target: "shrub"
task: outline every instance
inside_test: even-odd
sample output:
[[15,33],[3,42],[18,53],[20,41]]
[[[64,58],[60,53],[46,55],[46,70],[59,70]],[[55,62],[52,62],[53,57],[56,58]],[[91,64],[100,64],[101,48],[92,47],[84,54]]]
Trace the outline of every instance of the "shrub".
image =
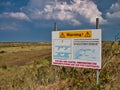
[[2,65],[1,68],[3,69],[7,69],[7,65]]
[[0,50],[0,54],[2,54],[6,52],[7,51],[2,50],[1,52]]

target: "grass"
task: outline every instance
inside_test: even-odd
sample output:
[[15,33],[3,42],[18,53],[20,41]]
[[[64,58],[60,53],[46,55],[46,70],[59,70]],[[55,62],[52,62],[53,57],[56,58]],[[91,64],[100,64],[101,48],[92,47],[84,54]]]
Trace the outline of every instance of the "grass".
[[30,51],[39,50],[46,49],[50,49],[51,47],[50,43],[17,43],[13,42],[15,43],[0,43],[0,51],[2,54],[7,53],[13,53],[23,51]]
[[45,50],[49,52],[50,52],[51,47],[50,43],[0,43],[0,53],[1,51],[0,56],[0,65],[9,65],[13,64],[22,63],[22,61],[28,61],[32,59],[33,58],[41,56],[39,54],[40,52],[44,53],[43,52],[45,53]]
[[[25,43],[18,45],[17,43],[16,47],[14,42],[14,47],[7,45],[6,46],[6,47],[1,48],[1,49],[6,52],[0,54],[0,63],[0,90],[120,90],[120,53],[118,52],[113,52],[116,50],[120,50],[120,46],[118,43],[115,47],[116,43],[108,42],[103,42],[103,46],[102,55],[103,56],[102,65],[103,65],[101,70],[100,71],[99,85],[96,86],[96,80],[95,82],[96,74],[96,70],[92,69],[77,68],[71,67],[56,66],[57,71],[56,74],[56,79],[54,82],[54,66],[51,65],[51,53],[43,54],[40,56],[39,57],[41,51],[43,53],[51,51],[51,46],[50,44],[45,46],[45,42],[44,45],[45,48],[42,48],[42,45],[38,44],[38,43],[33,45],[32,43],[26,45]],[[17,64],[12,62],[16,62],[16,60],[25,60],[27,59],[31,59],[30,61],[25,64],[21,65],[15,65]],[[21,49],[14,51],[13,47],[14,48],[20,48],[21,48]],[[6,51],[9,50],[6,48],[9,48],[10,51]],[[21,47],[21,46],[25,48],[24,49],[22,48]],[[4,60],[6,60],[6,64],[5,62]],[[36,47],[37,49],[33,48]],[[41,50],[40,48],[41,45]]]

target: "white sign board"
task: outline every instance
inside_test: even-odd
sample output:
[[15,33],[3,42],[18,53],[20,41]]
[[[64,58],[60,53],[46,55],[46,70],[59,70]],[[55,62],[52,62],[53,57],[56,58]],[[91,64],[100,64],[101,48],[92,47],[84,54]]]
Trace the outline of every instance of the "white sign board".
[[78,30],[62,31],[53,31],[52,34],[52,64],[55,65],[65,66],[76,67],[90,68],[97,69],[101,69],[101,29],[94,29],[92,30]]

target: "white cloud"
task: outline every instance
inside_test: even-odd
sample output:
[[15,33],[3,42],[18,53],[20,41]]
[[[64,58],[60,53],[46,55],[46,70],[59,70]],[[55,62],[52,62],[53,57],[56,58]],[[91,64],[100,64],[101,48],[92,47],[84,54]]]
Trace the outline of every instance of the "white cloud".
[[25,13],[21,12],[17,12],[15,13],[10,13],[10,15],[11,17],[23,20],[29,20],[29,18]]
[[19,25],[13,22],[5,22],[7,23],[3,22],[5,23],[0,23],[0,30],[17,30],[21,27]]
[[110,19],[115,18],[120,18],[120,10],[119,12],[109,13],[109,12],[106,14],[108,18],[112,18]]
[[[30,20],[26,14],[22,12],[5,12],[1,14],[0,15],[0,20],[2,20],[0,23],[0,30],[19,30],[23,29],[23,27],[22,22],[17,21],[19,20],[24,21],[25,20],[26,21],[30,21]],[[24,26],[24,28],[25,28],[25,27]]]
[[88,22],[94,24],[95,24],[97,16],[98,17],[99,17],[101,21],[101,23],[105,22],[105,21],[102,17],[102,13],[98,10],[97,6],[93,1],[89,0],[71,0],[71,2],[70,3],[66,2],[66,0],[59,1],[57,0],[31,0],[28,5],[29,6],[25,7],[25,10],[28,10],[29,14],[30,12],[30,17],[33,19],[37,19],[35,20],[42,19],[53,19],[62,21],[66,21],[70,23],[73,23],[74,25],[78,25],[83,22]]
[[29,17],[24,13],[22,12],[4,12],[4,13],[0,15],[0,17],[13,18],[21,20],[25,20],[30,21]]
[[118,2],[117,1],[114,5],[113,3],[109,10],[110,11],[106,13],[107,18],[114,19],[120,19],[120,3]]
[[120,11],[120,2],[115,2],[117,3],[113,4],[112,5],[110,8],[111,11],[116,11],[114,12],[119,11]]

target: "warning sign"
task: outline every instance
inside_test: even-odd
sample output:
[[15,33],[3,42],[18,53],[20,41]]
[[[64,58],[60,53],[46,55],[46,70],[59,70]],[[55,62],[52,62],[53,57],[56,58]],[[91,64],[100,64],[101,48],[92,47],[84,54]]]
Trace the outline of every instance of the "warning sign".
[[101,29],[93,29],[89,30],[77,30],[61,31],[53,31],[52,34],[52,64],[55,65],[62,66],[79,67],[86,68],[101,69],[102,64],[101,66],[102,55],[101,50],[102,52],[101,48],[102,34]]
[[83,31],[73,31],[63,32],[59,32],[59,38],[91,38],[92,36],[92,31],[90,30],[85,30]]

